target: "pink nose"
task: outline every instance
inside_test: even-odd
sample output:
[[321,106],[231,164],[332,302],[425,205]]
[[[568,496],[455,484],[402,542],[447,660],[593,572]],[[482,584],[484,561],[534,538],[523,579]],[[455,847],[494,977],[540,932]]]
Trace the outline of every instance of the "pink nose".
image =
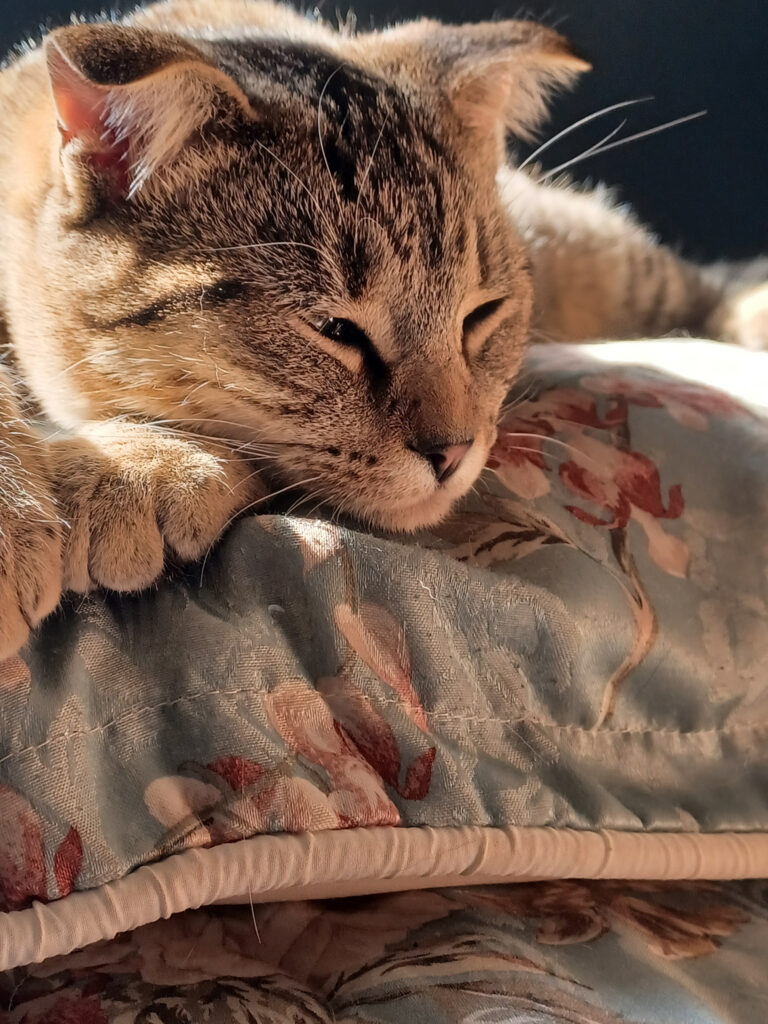
[[429,461],[439,483],[443,483],[451,477],[457,470],[472,446],[474,439],[456,443],[430,442],[413,446],[413,450]]

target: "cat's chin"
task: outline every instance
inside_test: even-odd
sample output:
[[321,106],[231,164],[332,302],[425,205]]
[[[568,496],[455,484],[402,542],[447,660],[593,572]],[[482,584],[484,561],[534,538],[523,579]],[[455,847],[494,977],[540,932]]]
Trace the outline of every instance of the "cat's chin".
[[464,486],[447,488],[442,487],[422,499],[411,504],[391,505],[385,509],[367,510],[365,514],[366,519],[375,527],[394,533],[412,533],[435,526],[446,518],[460,499],[465,495],[477,477],[473,476]]
[[450,496],[439,490],[429,497],[413,505],[390,509],[369,517],[378,527],[393,533],[413,533],[419,530],[435,526],[446,517],[463,494]]

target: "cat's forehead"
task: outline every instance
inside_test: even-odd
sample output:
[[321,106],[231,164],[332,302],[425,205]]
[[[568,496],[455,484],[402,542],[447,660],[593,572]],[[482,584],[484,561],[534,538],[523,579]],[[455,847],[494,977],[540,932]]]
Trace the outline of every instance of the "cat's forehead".
[[[426,125],[424,114],[434,115],[435,109],[423,101],[425,95],[323,48],[277,38],[262,37],[257,40],[213,43],[208,51],[219,67],[234,79],[257,111],[268,112],[273,104],[278,111],[289,99],[295,115],[301,110],[313,120],[319,115],[321,128],[323,119],[339,127],[352,118],[355,127],[364,129],[374,123],[382,111],[386,113],[393,132],[406,139],[412,132],[414,115],[419,119],[418,127],[422,132]],[[443,150],[438,140],[430,137],[429,142],[441,155]]]
[[300,169],[315,180],[322,171],[320,187],[332,186],[342,202],[357,203],[363,191],[386,198],[386,185],[396,201],[398,185],[406,186],[399,197],[412,196],[412,205],[418,205],[412,189],[428,187],[439,195],[455,180],[460,169],[456,149],[440,114],[438,99],[388,80],[324,50],[286,42],[269,40],[236,45],[237,62],[231,52],[220,52],[217,59],[247,95],[257,115],[252,124],[243,126],[241,140],[246,146],[271,137],[272,148],[301,163]]
[[158,220],[170,241],[186,236],[228,252],[222,258],[233,264],[269,263],[277,287],[300,281],[321,293],[346,292],[355,300],[384,289],[392,298],[400,282],[405,296],[435,292],[445,299],[478,233],[477,183],[473,182],[435,102],[325,51],[283,41],[216,43],[216,61],[248,95],[256,115],[252,121],[238,125],[218,154],[212,149],[189,202],[186,195]]

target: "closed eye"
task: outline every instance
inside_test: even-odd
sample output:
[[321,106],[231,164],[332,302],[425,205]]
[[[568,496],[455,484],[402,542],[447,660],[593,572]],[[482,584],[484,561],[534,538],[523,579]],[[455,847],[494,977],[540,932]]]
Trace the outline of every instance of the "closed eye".
[[485,321],[490,319],[502,306],[504,302],[504,298],[500,298],[483,303],[479,306],[466,317],[463,322],[463,334],[466,336]]
[[100,325],[103,329],[112,329],[122,327],[148,327],[176,314],[191,312],[199,313],[223,306],[228,302],[242,298],[247,292],[247,284],[235,279],[221,279],[212,283],[200,285],[163,296],[153,303],[119,318]]
[[[336,344],[351,355],[361,359],[372,382],[379,383],[388,378],[388,369],[369,336],[359,326],[348,318],[322,318],[310,323],[313,329],[322,337]],[[345,360],[349,366],[353,366]]]
[[502,297],[484,302],[478,306],[464,318],[462,325],[463,345],[465,353],[468,356],[478,352],[491,333],[503,320],[507,299]]
[[363,330],[357,326],[354,322],[347,319],[333,318],[328,318],[313,325],[320,335],[347,347],[354,348],[362,352],[374,349],[373,343]]

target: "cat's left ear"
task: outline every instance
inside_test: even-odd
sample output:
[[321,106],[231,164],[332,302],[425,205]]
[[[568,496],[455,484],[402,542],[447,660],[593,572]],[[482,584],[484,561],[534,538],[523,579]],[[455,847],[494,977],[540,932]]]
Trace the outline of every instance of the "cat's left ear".
[[360,38],[369,41],[369,51],[381,69],[410,80],[418,86],[438,90],[449,101],[470,139],[492,141],[502,151],[506,131],[528,139],[546,117],[550,97],[557,88],[571,85],[579,73],[590,69],[590,65],[574,54],[568,42],[555,31],[532,22],[513,20],[454,26],[423,20]]
[[213,117],[254,116],[248,101],[234,81],[207,61],[203,53],[178,36],[106,23],[77,25],[56,30],[46,39],[46,57],[60,135],[62,162],[71,191],[86,191],[89,180],[107,188],[114,197],[131,198],[157,170],[173,165],[191,141]]

